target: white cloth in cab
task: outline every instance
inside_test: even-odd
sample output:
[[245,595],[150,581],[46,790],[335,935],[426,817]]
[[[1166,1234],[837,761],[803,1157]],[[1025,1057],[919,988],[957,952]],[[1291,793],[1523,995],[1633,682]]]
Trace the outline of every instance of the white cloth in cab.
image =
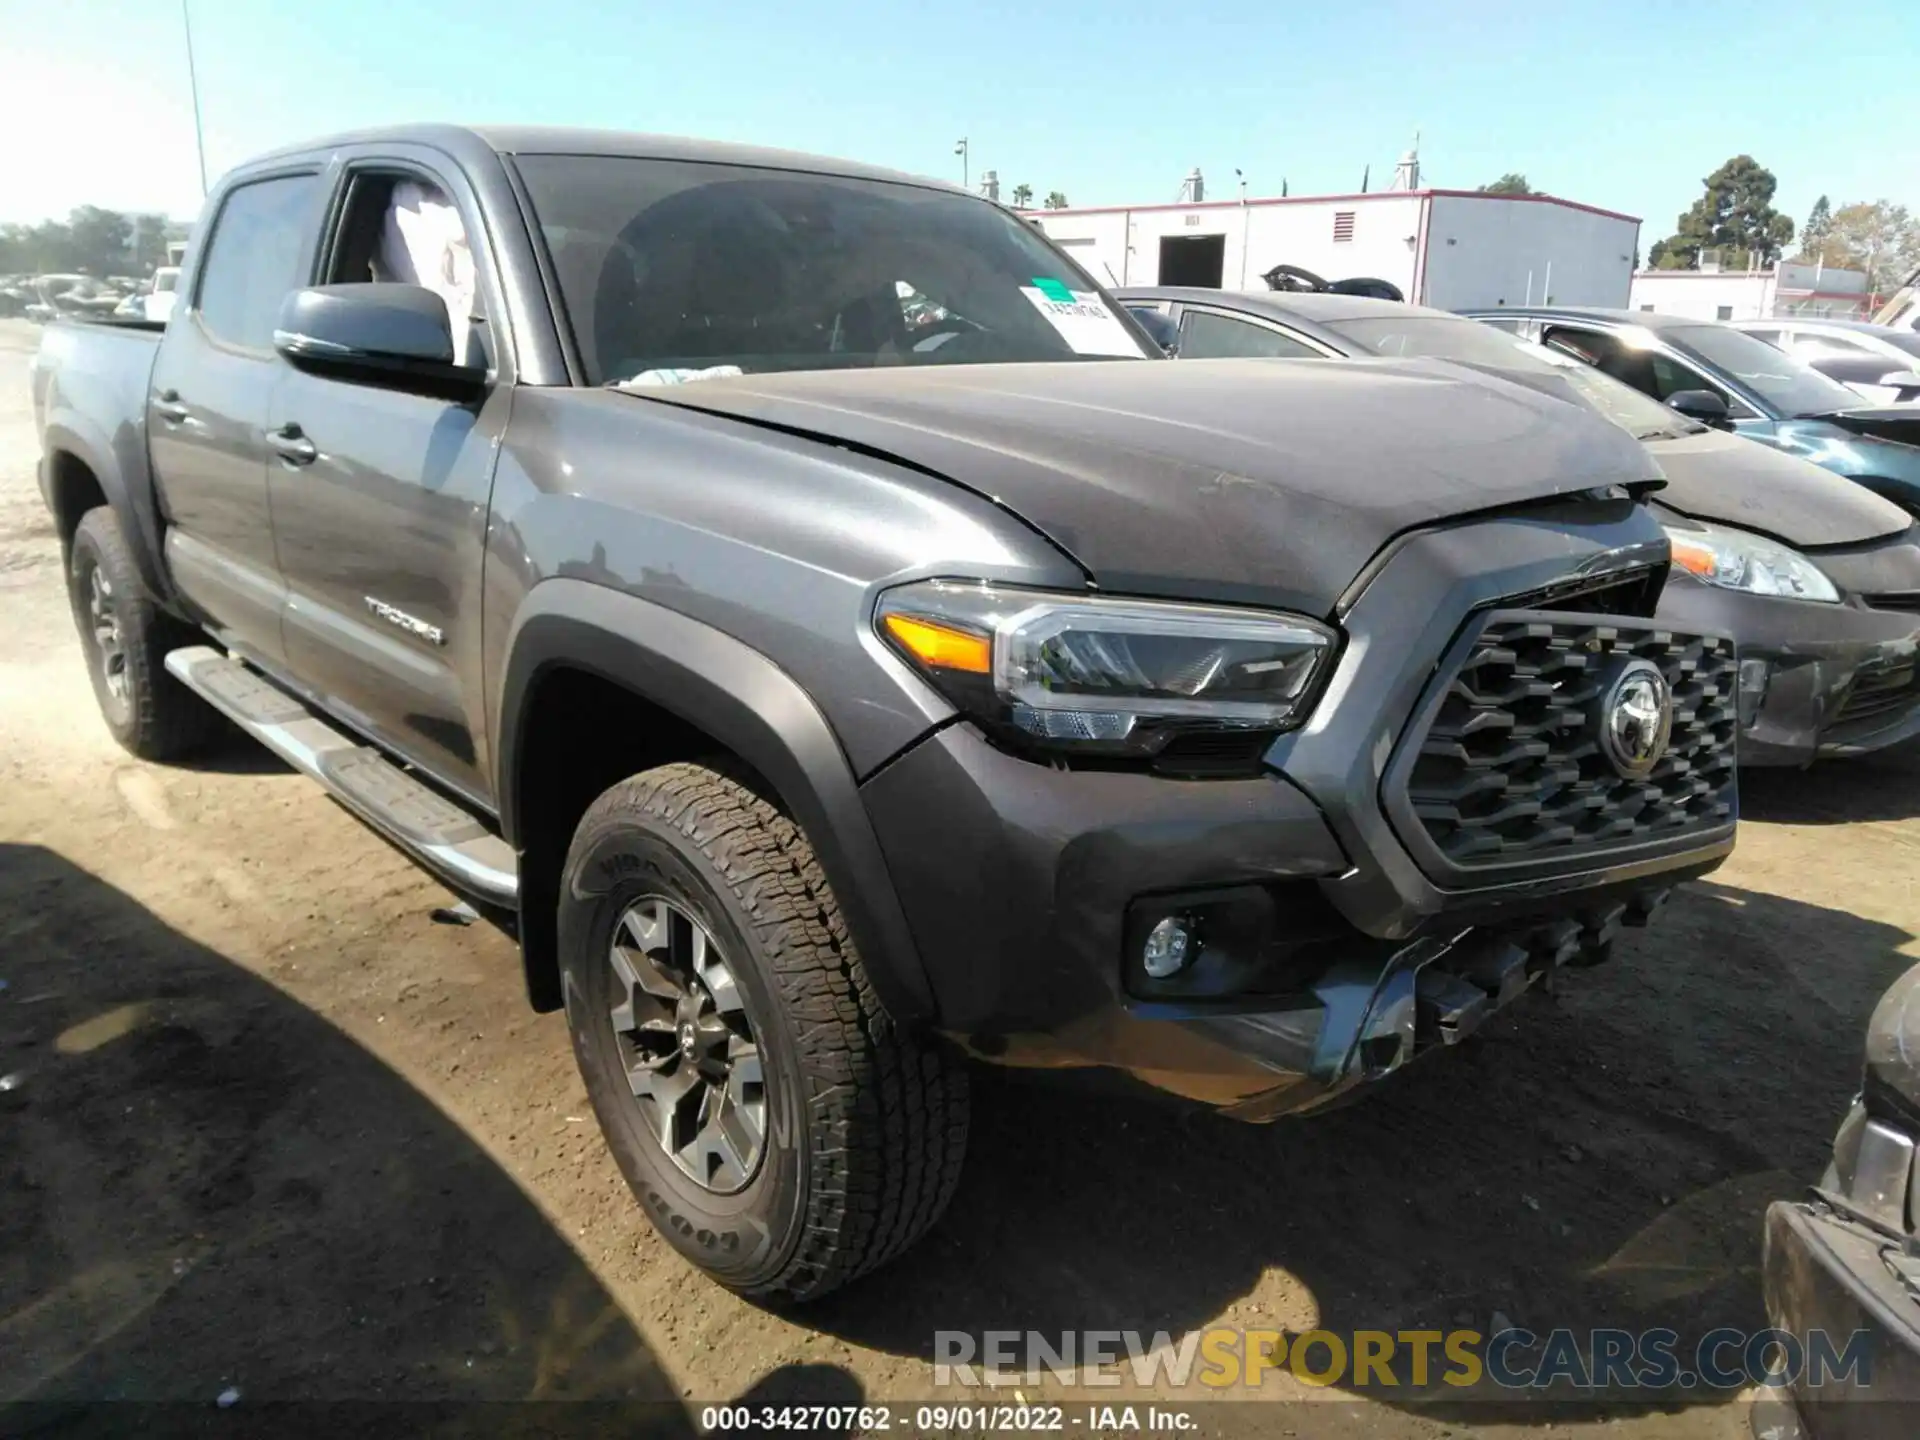
[[419,285],[437,293],[448,306],[455,358],[462,363],[475,363],[468,353],[475,287],[474,263],[458,211],[437,187],[408,179],[394,183],[382,236],[381,262],[393,282]]

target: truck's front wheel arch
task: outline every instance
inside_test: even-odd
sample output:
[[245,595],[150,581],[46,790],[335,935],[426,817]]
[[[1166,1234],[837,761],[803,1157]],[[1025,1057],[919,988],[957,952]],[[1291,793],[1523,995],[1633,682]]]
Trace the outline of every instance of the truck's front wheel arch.
[[520,942],[530,1001],[540,1010],[557,1009],[561,1001],[554,920],[564,859],[578,821],[595,798],[618,780],[664,763],[692,759],[724,769],[793,818],[813,843],[881,999],[896,1022],[911,1023],[932,1014],[931,992],[852,772],[824,717],[796,681],[758,652],[705,624],[632,596],[581,581],[555,578],[536,587],[519,610],[508,645],[498,708],[501,829],[520,857]]

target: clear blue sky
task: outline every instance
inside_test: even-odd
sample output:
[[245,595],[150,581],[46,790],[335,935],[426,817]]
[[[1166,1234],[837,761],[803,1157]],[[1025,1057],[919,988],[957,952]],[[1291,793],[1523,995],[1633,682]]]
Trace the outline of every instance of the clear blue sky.
[[[1426,183],[1469,188],[1516,169],[1548,192],[1644,216],[1643,245],[1668,232],[1709,171],[1734,153],[1751,152],[1781,179],[1776,203],[1800,223],[1817,194],[1920,205],[1914,86],[1920,52],[1920,0],[1854,0],[1825,20],[1803,0],[1576,3],[1572,0],[1098,0],[968,0],[935,8],[854,0],[688,0],[680,5],[604,0],[191,0],[210,171],[286,141],[364,124],[413,119],[538,122],[642,129],[786,146],[959,178],[955,140],[970,139],[973,166],[1083,204],[1170,201],[1195,163],[1224,198],[1243,168],[1253,195],[1355,190],[1368,164],[1378,186],[1419,129]],[[199,203],[179,0],[0,0],[0,220],[38,219],[84,202],[191,214]]]

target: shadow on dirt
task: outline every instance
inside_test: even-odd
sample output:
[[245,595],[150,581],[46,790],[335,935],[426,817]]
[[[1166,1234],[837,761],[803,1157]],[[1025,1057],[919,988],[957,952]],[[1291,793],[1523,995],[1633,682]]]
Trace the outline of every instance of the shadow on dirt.
[[1822,762],[1805,770],[1773,769],[1742,770],[1740,780],[1743,819],[1798,825],[1847,824],[1862,821],[1898,821],[1920,816],[1920,740],[1878,754],[1853,760]]
[[266,775],[292,773],[292,768],[262,744],[229,724],[207,745],[172,763],[179,768],[192,771],[228,775]]
[[[220,1433],[473,1433],[695,1434],[694,1417],[628,1317],[515,1181],[438,1109],[366,1050],[263,980],[164,925],[137,903],[45,848],[0,844],[0,1289],[0,1433],[187,1433],[220,1419]],[[791,1366],[762,1378],[752,1393],[811,1403],[858,1403],[859,1383],[835,1366]],[[594,1402],[564,1406],[511,1404],[549,1399]]]
[[[1495,1311],[1542,1335],[1555,1327],[1673,1327],[1686,1349],[1714,1326],[1764,1327],[1758,1277],[1762,1213],[1770,1199],[1798,1194],[1821,1167],[1858,1075],[1864,1024],[1880,992],[1913,961],[1895,953],[1906,934],[1841,912],[1701,883],[1678,894],[1651,931],[1630,932],[1613,964],[1565,977],[1557,995],[1536,995],[1458,1049],[1413,1068],[1365,1102],[1328,1115],[1264,1128],[1060,1091],[1004,1074],[981,1076],[967,1176],[942,1227],[882,1277],[806,1311],[806,1320],[868,1345],[934,1359],[934,1331],[1039,1330],[1165,1330],[1176,1336],[1247,1300],[1224,1324],[1336,1330],[1487,1329]],[[1570,1408],[1491,1390],[1440,1390],[1451,1419],[1571,1418]],[[1718,1391],[1613,1396],[1578,1408],[1608,1415],[1727,1400]],[[1374,1386],[1372,1396],[1405,1405],[1415,1396]]]

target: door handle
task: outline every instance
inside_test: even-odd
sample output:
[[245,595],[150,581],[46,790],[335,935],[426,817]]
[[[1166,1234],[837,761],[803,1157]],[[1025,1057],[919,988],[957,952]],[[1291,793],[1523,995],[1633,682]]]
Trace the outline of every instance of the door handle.
[[311,441],[306,438],[297,424],[288,423],[276,430],[267,432],[266,437],[267,444],[278,454],[282,462],[290,466],[303,466],[312,463],[317,457],[318,451]]
[[153,404],[153,410],[165,423],[174,424],[183,422],[189,418],[190,414],[189,408],[181,401],[177,391],[170,388],[159,392]]

